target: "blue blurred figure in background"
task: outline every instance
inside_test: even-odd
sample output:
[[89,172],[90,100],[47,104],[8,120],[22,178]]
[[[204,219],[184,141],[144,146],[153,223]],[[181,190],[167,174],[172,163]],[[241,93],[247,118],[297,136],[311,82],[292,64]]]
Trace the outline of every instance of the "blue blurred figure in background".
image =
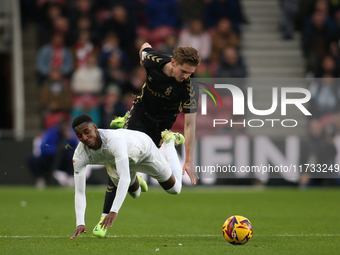
[[73,186],[73,170],[72,159],[74,151],[78,143],[78,138],[74,135],[68,122],[62,119],[58,124],[51,127],[46,130],[40,135],[35,138],[33,144],[33,154],[29,156],[28,160],[29,168],[36,180],[36,188],[44,188],[53,170],[63,171],[70,177],[67,181],[69,186]]

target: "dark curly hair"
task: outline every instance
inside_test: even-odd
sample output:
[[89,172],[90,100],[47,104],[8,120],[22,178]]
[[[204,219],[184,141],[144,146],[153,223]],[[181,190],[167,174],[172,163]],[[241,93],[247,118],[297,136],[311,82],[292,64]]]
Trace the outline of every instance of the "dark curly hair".
[[80,125],[81,124],[86,122],[87,123],[94,123],[92,119],[89,115],[80,115],[74,119],[72,123],[72,127],[73,129]]

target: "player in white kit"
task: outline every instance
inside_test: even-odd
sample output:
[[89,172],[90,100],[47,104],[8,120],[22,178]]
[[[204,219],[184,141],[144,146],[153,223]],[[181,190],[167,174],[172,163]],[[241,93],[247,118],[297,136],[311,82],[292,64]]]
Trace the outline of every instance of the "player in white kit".
[[127,193],[136,198],[140,196],[141,188],[139,183],[142,179],[137,178],[137,171],[145,173],[158,180],[163,189],[170,194],[179,194],[182,186],[182,169],[175,149],[175,145],[184,144],[184,138],[181,134],[172,132],[167,130],[162,132],[162,136],[166,143],[167,159],[162,155],[149,136],[142,132],[125,129],[109,130],[99,129],[88,115],[81,115],[74,119],[72,126],[80,142],[75,151],[73,158],[74,171],[75,191],[76,228],[71,238],[72,239],[84,232],[86,234],[85,217],[86,199],[85,192],[86,184],[85,169],[87,164],[96,164],[105,165],[109,176],[117,187],[116,195],[109,214],[107,214],[101,225],[106,230],[108,226],[112,227],[114,221],[125,199]]

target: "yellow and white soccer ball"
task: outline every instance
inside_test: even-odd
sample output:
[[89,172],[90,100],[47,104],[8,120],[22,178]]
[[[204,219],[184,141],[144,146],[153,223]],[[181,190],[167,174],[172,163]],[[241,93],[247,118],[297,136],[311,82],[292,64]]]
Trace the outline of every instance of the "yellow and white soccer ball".
[[222,229],[224,238],[231,244],[237,245],[241,245],[246,243],[251,239],[253,232],[252,224],[251,223],[246,217],[238,215],[235,215],[230,217],[224,222],[223,227]]

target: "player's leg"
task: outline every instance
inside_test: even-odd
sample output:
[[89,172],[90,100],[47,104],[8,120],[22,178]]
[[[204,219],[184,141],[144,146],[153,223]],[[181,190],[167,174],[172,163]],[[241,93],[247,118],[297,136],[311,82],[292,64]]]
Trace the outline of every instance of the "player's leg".
[[[179,194],[181,190],[182,186],[182,170],[175,147],[175,145],[180,145],[184,144],[185,140],[184,136],[183,135],[179,133],[175,133],[168,130],[166,130],[161,133],[161,136],[165,142],[167,154],[167,160],[172,171],[173,175],[164,183],[160,184],[168,193],[173,194]],[[167,189],[167,187],[173,185],[170,189]]]
[[[100,237],[105,237],[107,231],[108,230],[103,228],[100,224],[104,219],[106,216],[110,211],[115,197],[117,188],[116,187],[111,178],[109,178],[104,204],[103,211],[100,220],[96,226],[94,227],[93,232],[94,235]],[[131,183],[128,192],[133,198],[136,198],[140,196],[140,191],[145,192],[149,189],[145,181],[137,174],[132,174],[131,177],[133,181]],[[110,167],[106,165],[107,169],[110,169]]]
[[[106,216],[110,211],[113,202],[115,197],[117,188],[116,187],[113,183],[110,177],[108,183],[108,184],[105,196],[103,211],[99,222],[95,227],[93,231],[94,235],[102,237],[106,235],[106,229],[104,234],[102,232],[99,225]],[[130,111],[123,117],[120,118],[124,118],[125,128],[129,129],[136,130],[143,132],[147,132],[144,124],[142,120],[143,119],[143,115],[138,112],[133,106]],[[141,191],[145,193],[148,189],[146,182],[144,180],[140,180]],[[95,230],[101,232],[96,234],[95,235]],[[121,120],[123,119],[118,119]]]
[[139,184],[138,178],[136,177],[136,173],[134,172],[130,172],[131,178],[131,182],[128,191],[129,195],[133,198],[138,198],[140,196],[141,192],[141,188]]
[[[164,139],[166,143],[167,159],[167,161],[172,172],[172,176],[165,182],[160,182],[160,184],[163,188],[167,192],[171,194],[178,194],[181,192],[182,184],[182,169],[178,158],[176,149],[175,148],[175,143],[180,144],[180,141],[184,143],[184,138],[182,135],[178,135],[178,137],[174,139],[174,137],[170,138],[166,137],[168,139]],[[162,138],[163,136],[163,132],[162,134]]]
[[147,124],[145,121],[145,113],[142,111],[138,109],[140,108],[134,106],[131,108],[130,113],[125,123],[125,124],[124,128],[126,129],[139,131],[145,133],[147,133]]
[[140,172],[144,172],[157,180],[165,191],[171,194],[178,194],[181,192],[182,184],[182,170],[177,154],[175,147],[175,143],[179,144],[180,139],[183,143],[185,141],[184,136],[182,139],[182,135],[173,133],[170,131],[166,131],[172,134],[165,137],[166,145],[167,159],[164,157],[153,143],[151,145],[151,151],[150,155],[146,158],[142,164],[144,166],[140,170]]
[[[106,234],[106,230],[103,229],[100,225],[100,224],[104,219],[108,213],[109,213],[116,195],[116,192],[117,188],[112,181],[110,177],[108,179],[108,183],[105,196],[103,208],[103,212],[101,216],[100,220],[93,230],[93,234],[99,237],[104,237]],[[113,120],[109,125],[113,128],[123,128],[127,119],[129,118],[130,111],[129,111],[122,117],[118,117]]]
[[93,235],[100,237],[105,237],[107,229],[104,229],[100,224],[104,219],[108,213],[109,213],[116,194],[116,191],[117,189],[110,177],[109,177],[104,203],[103,209],[103,213],[101,215],[100,220],[93,230]]
[[115,186],[110,177],[109,176],[105,197],[103,209],[103,212],[102,217],[104,214],[104,217],[109,213],[116,194],[117,187]]

